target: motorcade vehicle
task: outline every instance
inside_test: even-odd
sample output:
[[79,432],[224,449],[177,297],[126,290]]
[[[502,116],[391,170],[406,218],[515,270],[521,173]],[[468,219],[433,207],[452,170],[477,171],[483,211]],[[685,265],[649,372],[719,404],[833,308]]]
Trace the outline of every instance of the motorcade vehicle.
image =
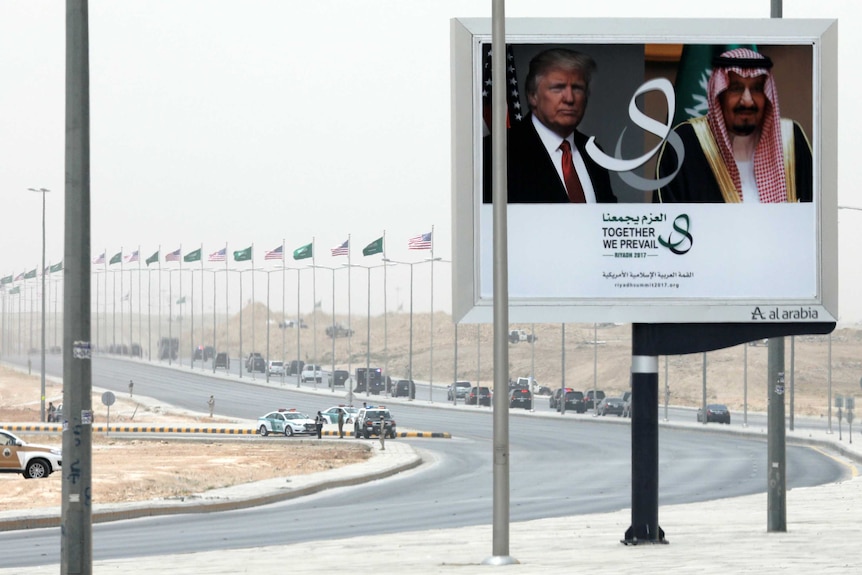
[[524,342],[531,343],[537,340],[537,336],[522,329],[516,329],[514,330],[510,330],[508,338],[510,343],[515,344],[520,342]]
[[577,413],[585,413],[586,409],[584,401],[584,396],[583,392],[571,390],[568,390],[562,400],[558,400],[555,410],[561,412],[565,405],[565,411],[573,411]]
[[246,371],[250,373],[255,372],[266,373],[266,362],[259,352],[251,352],[246,359],[245,364]]
[[267,371],[269,375],[273,376],[280,376],[285,375],[284,361],[277,361],[273,360],[268,362]]
[[46,478],[52,473],[61,469],[62,465],[62,454],[61,449],[25,442],[13,433],[0,428],[0,473],[19,473],[26,479]]
[[491,406],[492,398],[492,393],[489,387],[480,386],[476,387],[475,386],[470,388],[470,390],[465,397],[465,404],[468,405],[479,405]]
[[222,368],[226,370],[226,371],[230,369],[230,358],[226,352],[220,352],[216,354],[214,367],[215,369]]
[[[213,357],[214,353],[214,350],[212,346],[208,346],[198,345],[193,351],[193,359],[206,361]],[[134,343],[132,346],[132,351],[134,356]]]
[[524,387],[525,386],[535,395],[551,395],[552,391],[549,387],[540,385],[533,377],[519,377],[516,382],[520,386]]
[[360,409],[354,421],[354,438],[363,437],[367,439],[373,436],[379,436],[383,433],[384,437],[395,438],[397,435],[396,423],[388,409],[384,406],[370,406]]
[[335,370],[331,375],[329,381],[330,387],[334,386],[343,387],[345,386],[349,378],[349,372],[346,370]]
[[400,379],[395,382],[392,394],[395,397],[408,397],[411,399],[415,399],[415,384],[412,380]]
[[625,402],[621,397],[607,397],[601,400],[597,409],[597,414],[601,416],[605,416],[609,414],[613,415],[622,416]]
[[339,413],[344,413],[345,417],[344,423],[348,424],[352,424],[354,421],[360,410],[356,407],[345,405],[339,405],[337,406],[333,406],[321,412],[322,415],[331,423],[337,423],[338,419]]
[[378,367],[372,367],[368,368],[360,367],[355,369],[355,384],[354,393],[366,392],[366,386],[368,389],[367,393],[378,395],[385,390],[385,383],[382,374],[382,369]]
[[518,387],[513,389],[509,392],[509,408],[521,408],[531,410],[533,401],[532,392],[527,388]]
[[315,421],[306,414],[293,409],[288,409],[282,408],[275,411],[270,412],[258,418],[257,423],[258,432],[262,436],[266,436],[272,433],[281,433],[288,437],[303,434],[317,434],[317,429]]
[[305,365],[304,361],[300,360],[293,360],[289,362],[287,369],[287,375],[300,375]]
[[325,330],[326,336],[332,338],[346,337],[350,337],[354,334],[354,330],[350,328],[346,327],[339,323],[334,324],[336,325],[327,326]]
[[301,383],[312,382],[321,383],[323,378],[323,370],[320,365],[312,364],[306,364],[303,368],[301,374]]
[[556,388],[549,398],[549,409],[555,409],[560,412],[561,399],[562,395],[573,390],[572,388],[567,387],[563,388]]
[[606,396],[605,392],[601,390],[593,390],[591,389],[584,392],[585,397],[584,400],[585,405],[585,409],[591,409],[595,408],[598,403]]
[[450,402],[455,399],[463,399],[469,392],[472,387],[471,383],[467,381],[456,381],[448,386],[447,391],[447,398]]
[[[706,423],[712,422],[728,424],[729,425],[731,421],[731,415],[726,405],[722,404],[708,404],[706,407]],[[703,422],[704,420],[703,408],[702,407],[697,410],[697,422]]]

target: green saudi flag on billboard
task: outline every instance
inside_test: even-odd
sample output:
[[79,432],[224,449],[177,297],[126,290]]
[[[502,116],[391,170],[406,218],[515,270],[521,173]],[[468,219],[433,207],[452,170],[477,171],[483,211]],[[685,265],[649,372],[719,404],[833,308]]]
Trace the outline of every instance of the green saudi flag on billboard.
[[368,244],[362,251],[364,256],[372,255],[383,252],[383,237],[381,237]]
[[293,255],[293,260],[298,260],[310,258],[313,256],[313,249],[312,242],[294,250]]
[[236,251],[233,252],[234,260],[238,262],[243,261],[248,261],[252,259],[252,248],[251,246],[245,249]]
[[190,252],[184,256],[184,262],[196,262],[201,260],[202,253],[202,249],[200,248],[191,252]]
[[158,262],[159,260],[159,252],[158,250],[155,252],[149,257],[145,260],[147,266],[148,266],[152,263]]

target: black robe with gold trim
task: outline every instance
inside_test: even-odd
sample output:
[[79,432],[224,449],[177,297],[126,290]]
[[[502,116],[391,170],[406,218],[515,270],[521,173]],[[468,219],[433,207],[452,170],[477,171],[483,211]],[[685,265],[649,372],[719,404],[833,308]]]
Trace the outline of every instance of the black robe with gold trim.
[[[685,151],[684,163],[678,174],[669,184],[654,192],[653,201],[657,203],[721,203],[729,201],[739,201],[728,172],[724,167],[717,147],[713,142],[707,146],[710,152],[706,153],[697,133],[699,123],[702,137],[712,137],[704,117],[682,123],[674,129],[682,140]],[[796,122],[782,120],[784,150],[787,157],[785,163],[785,173],[788,177],[787,188],[789,201],[811,202],[813,195],[813,169],[811,149],[803,130]],[[672,174],[678,164],[676,154],[666,142],[660,155],[657,170],[659,178]],[[790,140],[789,133],[792,125],[792,136]]]

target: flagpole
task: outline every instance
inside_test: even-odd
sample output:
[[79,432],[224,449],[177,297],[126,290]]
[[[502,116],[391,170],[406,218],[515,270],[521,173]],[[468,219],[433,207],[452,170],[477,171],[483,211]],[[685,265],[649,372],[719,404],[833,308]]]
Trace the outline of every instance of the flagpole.
[[142,273],[141,260],[141,247],[139,243],[138,254],[138,282],[139,286],[138,297],[138,314],[139,336],[140,357],[142,358],[143,353],[142,344],[142,301],[141,303],[142,295],[142,282],[141,277]]
[[180,244],[179,259],[178,257],[179,267],[179,296],[178,300],[179,312],[178,343],[178,356],[177,361],[179,366],[182,367],[182,355],[181,351],[182,347],[179,342],[182,338],[183,310],[182,306],[185,302],[183,298],[182,277],[182,271],[183,255],[182,244]]
[[[389,359],[388,350],[388,318],[387,295],[387,266],[386,247],[387,243],[385,239],[386,232],[384,228],[383,235],[383,249],[382,253],[383,257],[384,288],[383,292],[384,298],[384,370],[387,377],[389,376],[388,363]],[[389,388],[387,386],[385,393],[388,396],[390,392]],[[409,396],[409,387],[408,389],[408,398]]]
[[[201,330],[200,335],[202,343],[202,351],[201,370],[205,369],[205,346],[203,346],[204,338],[204,320],[205,316],[204,303],[205,298],[204,293],[204,287],[203,244],[201,243],[199,248],[200,254],[201,288],[200,287],[201,295]],[[213,345],[213,353],[216,351]],[[213,364],[214,362],[214,355],[213,357]]]
[[152,309],[151,300],[151,273],[148,266],[148,334],[148,361],[152,362],[151,361],[152,334],[151,323],[151,307]]
[[429,398],[431,403],[433,403],[433,342],[434,330],[433,326],[434,314],[433,300],[434,290],[434,227],[432,224],[431,233],[431,259],[430,284],[431,290],[430,303],[431,307],[430,326],[430,357],[429,380]]
[[119,302],[120,314],[120,341],[118,351],[122,352],[123,346],[122,341],[124,329],[124,322],[123,297],[122,291],[124,291],[123,276],[124,267],[123,262],[123,255],[124,249],[121,245],[121,249],[119,253],[120,273],[119,272],[120,280],[121,301]]
[[[254,307],[255,297],[255,282],[254,259],[254,252],[253,248],[254,244],[252,242],[251,265],[251,272],[252,288],[251,299],[252,325],[252,353],[255,353],[255,341],[256,331],[255,324],[256,326],[255,316],[256,316]],[[253,379],[254,377],[254,360],[252,360],[251,370],[250,371]]]
[[230,354],[229,350],[230,346],[229,329],[230,324],[229,317],[229,279],[228,256],[228,244],[226,241],[225,246],[225,293],[225,308],[226,312],[225,323],[225,352],[227,355],[227,361],[226,372],[230,374],[229,359]]
[[[348,233],[348,307],[348,376],[351,381],[352,379],[352,336],[353,332],[351,324],[351,309],[352,305],[351,298],[351,278],[352,274],[351,261],[351,237]],[[353,386],[349,385],[349,404],[352,405],[353,397]]]
[[289,363],[286,358],[286,276],[286,253],[285,238],[283,238],[282,247],[282,303],[282,326],[281,330],[282,350],[281,359],[283,363],[282,378],[282,385],[284,385]]
[[[194,342],[194,329],[195,325],[194,318],[194,277],[193,268],[190,268],[190,302],[189,300],[190,311],[190,369],[194,370],[195,352],[196,350]],[[180,337],[182,337],[181,333]]]
[[[158,270],[158,299],[157,297],[158,305],[158,335],[157,350],[159,349],[158,345],[162,339],[162,321],[163,317],[161,311],[161,292],[162,286],[161,263],[161,246],[159,243],[157,256]],[[157,355],[157,359],[161,360],[160,355]],[[150,345],[153,343],[150,340]]]
[[[317,349],[316,345],[317,341],[317,324],[316,320],[317,312],[316,287],[316,268],[312,266],[313,303],[312,315],[313,325],[313,354],[315,366],[319,366],[319,360],[317,354]],[[317,388],[318,378],[314,377],[314,387]],[[311,241],[314,242],[314,235]],[[321,375],[321,381],[322,379],[322,373]]]
[[301,383],[301,376],[302,368],[300,367],[301,355],[301,344],[300,337],[302,320],[301,322],[300,309],[300,294],[301,290],[300,281],[300,271],[297,267],[297,310],[295,326],[297,337],[297,361],[296,366],[297,388],[299,388]]
[[212,369],[214,374],[216,369],[215,365],[216,363],[215,359],[217,355],[217,337],[216,333],[217,325],[217,269],[213,269],[213,331],[212,362]]
[[173,303],[172,290],[172,268],[169,271],[169,317],[168,326],[169,330],[168,345],[168,352],[169,366],[172,365],[173,355],[173,348],[172,341],[173,343],[172,330],[173,321],[172,308]]

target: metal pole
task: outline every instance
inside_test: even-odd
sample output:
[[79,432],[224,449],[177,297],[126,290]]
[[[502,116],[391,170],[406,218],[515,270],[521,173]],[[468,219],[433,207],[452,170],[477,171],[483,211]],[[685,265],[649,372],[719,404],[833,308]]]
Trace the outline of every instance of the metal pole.
[[[531,332],[532,336],[531,345],[531,359],[530,376],[530,380],[531,394],[535,386],[535,370],[534,372],[535,364],[535,343],[536,339],[535,334],[535,326],[534,322],[531,326]],[[535,399],[532,399],[533,403],[535,403]]]
[[301,374],[302,370],[300,360],[301,362],[301,342],[300,338],[301,334],[301,325],[302,323],[300,313],[300,299],[301,289],[299,268],[297,271],[297,310],[295,326],[297,334],[297,355],[296,372],[297,382],[296,387],[299,388],[301,383]]
[[42,216],[41,220],[42,228],[42,253],[41,268],[42,272],[41,281],[41,345],[40,390],[40,421],[46,422],[46,376],[45,372],[46,368],[46,340],[45,336],[46,330],[46,294],[45,290],[46,260],[46,227],[45,223],[46,207],[46,203],[45,194],[51,190],[43,188],[35,189],[29,187],[29,191],[41,193],[42,197]]
[[669,420],[668,415],[668,408],[670,392],[669,385],[669,377],[668,372],[669,356],[665,356],[665,387],[664,396],[665,400],[664,405],[664,420],[667,421]]
[[410,294],[409,327],[409,375],[408,380],[413,381],[414,380],[413,371],[413,265],[411,262],[410,267]]
[[827,369],[828,395],[827,401],[828,407],[828,412],[827,417],[828,425],[827,434],[833,434],[832,423],[832,333],[830,333],[828,339],[828,365]]
[[242,278],[243,270],[237,270],[239,277],[239,300],[240,298],[239,312],[239,377],[242,378],[244,364],[243,363],[243,320],[243,313]]
[[[335,280],[335,268],[329,268],[332,276],[332,292],[331,296],[332,300],[332,335],[331,339],[332,365],[332,374],[330,380],[330,384],[331,392],[334,393],[335,389],[335,376],[336,366],[335,343],[336,338],[335,323],[335,289],[336,285]],[[349,387],[349,382],[346,382]]]
[[747,374],[748,370],[747,359],[747,355],[748,343],[744,343],[744,413],[743,426],[747,428],[748,400],[747,401],[748,394],[748,376]]
[[[370,279],[370,274],[371,268],[366,266],[367,276],[367,332],[366,355],[366,372],[365,376],[366,380],[365,385],[366,397],[370,397],[370,348],[371,344],[370,337],[370,290],[371,286]],[[383,435],[381,427],[381,436]]]
[[784,396],[785,387],[784,370],[784,337],[769,338],[768,361],[768,438],[768,532],[786,532],[786,462]]
[[266,271],[267,279],[267,295],[266,299],[267,313],[266,340],[265,381],[269,384],[270,378],[269,362],[271,358],[270,351],[270,271]]
[[790,405],[789,428],[792,432],[794,429],[794,404],[795,382],[795,336],[791,336],[790,341],[791,345],[790,360],[791,365],[790,374]]
[[[594,390],[598,389],[597,388],[597,348],[598,344],[597,339],[597,325],[598,324],[594,323]],[[594,393],[594,405],[597,409],[597,402],[598,400],[595,396],[595,390]]]
[[477,368],[476,383],[475,387],[477,388],[476,403],[477,409],[480,405],[480,396],[479,391],[481,376],[481,324],[477,324]]
[[559,402],[559,409],[561,416],[565,415],[565,378],[566,372],[565,365],[565,322],[561,326],[561,385]]
[[90,268],[90,153],[88,4],[86,0],[66,0],[65,152],[65,176],[64,275],[65,281],[64,310],[67,315],[64,322],[63,373],[64,432],[62,436],[62,447],[65,461],[62,476],[61,513],[61,574],[92,574],[92,568],[92,398],[92,366]]
[[707,357],[706,352],[703,352],[702,357],[702,422],[705,426],[707,423],[707,385],[706,381],[707,367]]

